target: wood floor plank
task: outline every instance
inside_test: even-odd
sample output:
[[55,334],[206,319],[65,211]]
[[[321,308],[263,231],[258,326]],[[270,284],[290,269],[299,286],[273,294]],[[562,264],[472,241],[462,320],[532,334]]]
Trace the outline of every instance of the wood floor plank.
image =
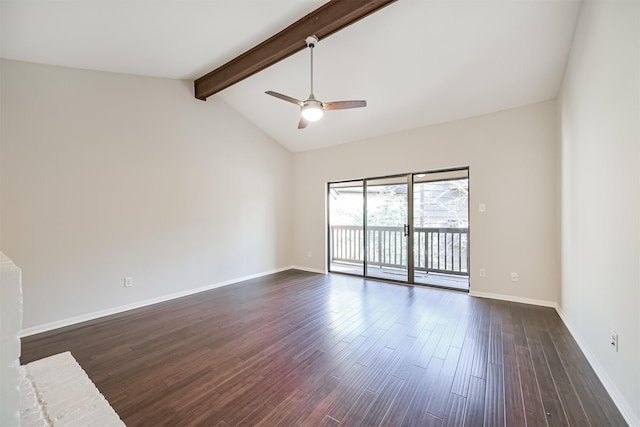
[[370,379],[365,385],[368,390],[377,394],[381,393],[383,386],[388,382],[391,377],[398,378],[392,374],[405,359],[406,353],[413,345],[416,339],[407,335],[404,339],[393,352],[379,372]]
[[367,390],[364,390],[344,417],[339,420],[341,424],[349,426],[356,426],[360,424],[364,417],[369,413],[370,409],[377,398],[377,395]]
[[433,389],[432,395],[427,408],[427,412],[443,420],[447,407],[447,402],[452,389],[452,385],[458,363],[460,358],[461,350],[456,347],[450,347],[442,368],[437,379],[430,388]]
[[407,379],[411,367],[418,365],[419,358],[423,348],[430,337],[433,331],[432,329],[423,328],[413,342],[410,348],[406,351],[402,360],[392,371],[392,375],[402,379]]
[[309,426],[368,425],[397,426],[489,425],[564,426],[625,426],[625,421],[554,309],[472,297],[464,293],[398,285],[335,274],[325,275],[289,270],[22,339],[22,364],[69,350],[128,426]]
[[274,405],[273,405],[267,401],[264,401],[252,412],[247,415],[244,419],[240,420],[237,424],[238,426],[247,427],[251,427],[256,425],[262,420],[269,416],[275,409]]
[[493,364],[502,365],[503,361],[502,334],[502,322],[497,303],[491,306],[491,316],[489,336],[489,345],[488,362]]
[[[358,391],[362,391],[362,389],[352,385],[353,379],[362,377],[367,368],[359,364],[354,364],[350,373],[341,379],[336,378],[338,382],[335,388],[314,407],[302,420],[302,425],[309,426],[314,426],[320,424],[324,418],[337,408],[344,414],[350,409],[354,402],[354,393]],[[331,419],[335,419],[332,415]],[[329,374],[330,377],[334,377]]]
[[283,420],[282,425],[300,425],[304,419],[328,397],[336,388],[340,382],[337,378],[329,375],[322,375],[314,382],[314,386],[307,393],[308,399],[302,402],[298,409],[298,413],[290,415],[287,419]]
[[524,327],[523,316],[523,310],[527,309],[526,305],[522,304],[515,304],[508,307],[512,324],[513,334],[515,341],[516,346],[527,346],[527,338]]
[[462,348],[464,343],[465,338],[467,334],[467,331],[473,327],[471,323],[472,308],[467,303],[458,307],[459,313],[456,315],[460,317],[454,336],[452,340],[451,345],[455,347]]
[[521,380],[522,392],[527,421],[533,418],[543,420],[546,426],[546,416],[540,392],[530,354],[528,347],[519,345],[516,348],[516,355],[518,362],[518,368]]
[[371,406],[369,410],[358,424],[364,427],[369,426],[376,426],[380,424],[391,406],[392,402],[396,399],[399,391],[404,383],[404,380],[390,376],[385,383]]
[[501,308],[502,320],[502,352],[504,383],[505,417],[506,425],[526,425],[526,419],[522,389],[523,389],[518,363],[516,347],[516,340],[514,336],[515,327],[508,308]]
[[572,383],[570,381],[553,342],[546,331],[540,331],[539,334],[542,346],[544,352],[561,401],[568,420],[571,425],[578,425],[589,426],[591,425],[585,413],[582,403],[578,397]]
[[342,399],[341,404],[333,408],[329,413],[330,416],[342,422],[348,411],[345,411],[345,409],[351,410],[351,408],[347,408],[346,402],[349,402],[349,398],[357,393],[368,391],[368,387],[374,379],[376,377],[380,375],[386,375],[384,370],[389,368],[389,361],[393,355],[394,351],[385,347],[381,351],[372,364],[361,371],[361,375],[349,381],[349,387],[353,393],[351,396],[344,396]]
[[425,370],[424,375],[419,380],[418,386],[414,395],[408,404],[407,409],[400,425],[408,427],[413,426],[422,425],[423,421],[427,415],[427,408],[432,396],[436,391],[432,384],[436,382],[439,377],[445,363],[442,359],[433,357]]
[[404,379],[401,387],[398,393],[397,398],[392,401],[380,425],[389,426],[399,426],[404,419],[409,408],[409,403],[412,402],[422,381],[426,376],[426,369],[415,365],[413,365],[408,370],[408,374],[406,379]]
[[484,426],[485,397],[486,393],[486,380],[473,376],[469,380],[469,388],[465,410],[464,418],[463,427],[480,427]]
[[504,408],[505,404],[504,395],[504,391],[503,370],[501,365],[489,363],[487,369],[487,375],[485,401],[484,421],[484,425],[488,427],[501,426],[505,426],[505,417]]
[[435,327],[432,332],[417,358],[416,363],[418,365],[426,368],[429,364],[438,345],[441,339],[445,329],[445,325],[439,322]]
[[467,336],[461,349],[461,353],[451,389],[452,392],[464,397],[467,397],[468,393],[469,384],[471,377],[471,372],[473,364],[473,358],[476,345],[475,339]]
[[447,408],[444,417],[442,425],[445,427],[459,427],[463,425],[465,412],[466,400],[465,398],[454,393],[450,393],[448,397]]
[[[433,356],[438,358],[445,359],[450,348],[458,326],[459,318],[456,316],[451,316],[447,320],[445,324],[445,328],[438,344],[436,348],[433,353]],[[455,347],[460,348],[460,345]]]
[[537,381],[545,412],[549,426],[564,426],[569,425],[563,406],[560,402],[560,398],[547,363],[542,346],[539,341],[539,337],[535,339],[538,341],[530,340],[529,347]]
[[295,413],[301,402],[305,401],[308,397],[305,393],[299,390],[295,389],[291,394],[281,401],[278,405],[274,405],[272,410],[261,419],[255,423],[255,426],[264,427],[270,427],[282,424],[287,425],[285,420],[294,413]]
[[471,375],[481,378],[486,379],[488,359],[489,337],[489,331],[481,328],[474,336],[475,344],[473,351],[473,360],[472,364]]

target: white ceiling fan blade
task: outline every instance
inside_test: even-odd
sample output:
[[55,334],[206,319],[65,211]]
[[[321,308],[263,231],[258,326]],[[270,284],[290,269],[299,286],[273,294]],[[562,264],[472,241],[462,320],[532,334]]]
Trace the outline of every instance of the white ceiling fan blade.
[[297,105],[301,107],[303,106],[303,101],[301,101],[292,97],[285,95],[272,91],[266,91],[265,93],[267,94],[286,101]]
[[352,101],[345,101],[329,102],[323,103],[323,110],[336,110],[356,108],[366,107],[366,101],[362,100],[354,100]]

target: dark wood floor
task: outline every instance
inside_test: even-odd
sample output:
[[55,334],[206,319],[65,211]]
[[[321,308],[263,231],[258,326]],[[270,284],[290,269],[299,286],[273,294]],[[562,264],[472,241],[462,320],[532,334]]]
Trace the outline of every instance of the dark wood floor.
[[340,275],[319,275],[292,270],[23,339],[22,364],[69,349],[128,426],[295,426],[567,426],[622,426],[627,425],[562,322],[553,309],[475,298],[460,292],[388,284]]

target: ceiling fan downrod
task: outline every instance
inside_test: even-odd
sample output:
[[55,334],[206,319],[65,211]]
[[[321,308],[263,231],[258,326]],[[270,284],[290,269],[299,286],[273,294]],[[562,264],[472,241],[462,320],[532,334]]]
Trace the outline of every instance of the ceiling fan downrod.
[[307,46],[310,50],[310,99],[315,99],[314,94],[313,85],[314,71],[313,50],[315,46],[319,41],[317,36],[313,35],[309,36],[305,39]]

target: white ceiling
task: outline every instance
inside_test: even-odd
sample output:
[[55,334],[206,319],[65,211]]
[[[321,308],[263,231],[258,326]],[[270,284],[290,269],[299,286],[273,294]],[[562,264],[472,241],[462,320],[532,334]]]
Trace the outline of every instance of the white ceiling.
[[[579,0],[470,0],[400,0],[320,42],[315,50],[315,96],[322,101],[366,99],[369,105],[362,109],[327,112],[322,120],[302,130],[297,129],[299,107],[263,94],[268,89],[305,100],[309,92],[309,53],[305,50],[217,94],[231,106],[294,153],[418,127],[480,115],[555,98],[559,88],[580,6]],[[1,54],[3,58],[79,68],[178,79],[195,79],[247,50],[323,4],[323,0],[74,0],[1,0]]]

